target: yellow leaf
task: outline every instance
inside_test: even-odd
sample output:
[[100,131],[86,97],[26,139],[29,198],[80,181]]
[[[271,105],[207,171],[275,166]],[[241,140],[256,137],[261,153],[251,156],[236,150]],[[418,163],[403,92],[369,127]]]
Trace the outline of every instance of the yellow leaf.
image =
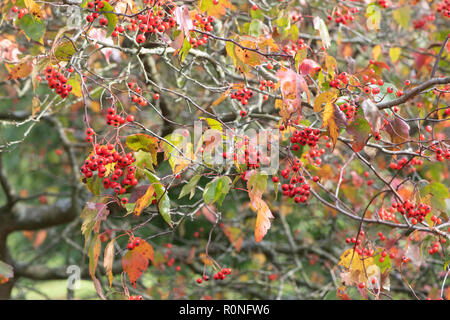
[[314,103],[314,112],[321,112],[323,108],[322,109],[322,104],[326,103],[331,102],[336,98],[339,92],[337,89],[333,88],[329,89],[331,90],[322,93],[317,96]]
[[[241,48],[241,47],[236,46],[235,51],[235,53],[238,59],[239,59],[244,63],[249,65],[253,67],[257,66],[261,64],[263,59],[265,60],[263,56],[253,51]],[[249,40],[245,40],[238,43],[243,46],[248,48],[255,49],[255,42],[253,42]]]
[[110,288],[112,285],[113,277],[112,268],[114,260],[114,246],[115,238],[108,243],[108,244],[105,249],[104,254],[104,261],[103,265],[106,270],[106,274],[108,277]]
[[327,71],[332,77],[334,75],[336,66],[337,66],[337,62],[335,58],[333,56],[327,55],[325,63]]
[[335,122],[334,107],[333,103],[329,102],[325,105],[323,116],[323,123],[322,127],[328,127],[328,132],[333,141],[333,144],[336,145],[337,138],[339,134],[339,129]]
[[201,260],[206,266],[210,266],[213,265],[213,261],[209,258],[207,257],[205,253],[200,253],[199,256]]
[[360,255],[353,249],[347,249],[341,256],[338,265],[350,270],[357,271],[365,272],[369,266],[374,264],[374,261],[372,257],[368,257],[364,256],[364,258]]
[[138,216],[142,213],[143,209],[147,207],[154,196],[154,188],[151,184],[147,189],[145,194],[136,201],[136,204],[134,210],[134,215]]
[[397,62],[401,54],[401,48],[397,47],[392,47],[394,48],[390,48],[389,53],[390,57],[392,62]]
[[40,110],[40,103],[39,99],[35,96],[34,98],[33,96],[32,103],[32,116],[34,119],[34,117]]
[[374,60],[378,60],[378,59],[380,56],[382,52],[382,50],[380,45],[377,45],[373,47],[372,52],[372,56]]

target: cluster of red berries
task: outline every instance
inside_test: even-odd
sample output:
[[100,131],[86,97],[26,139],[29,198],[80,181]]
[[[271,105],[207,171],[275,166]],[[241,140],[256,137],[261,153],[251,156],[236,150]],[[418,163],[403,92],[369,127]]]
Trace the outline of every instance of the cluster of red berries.
[[345,72],[341,72],[343,73],[338,74],[336,78],[332,79],[330,82],[330,86],[336,88],[342,88],[347,86],[349,82],[349,75]]
[[389,8],[388,1],[386,0],[378,0],[379,7],[380,6],[383,8],[387,8],[385,9]]
[[195,28],[197,26],[204,30],[209,32],[214,30],[213,29],[214,18],[213,16],[209,16],[198,13],[194,16],[193,24]]
[[137,84],[130,81],[128,84],[127,83],[129,89],[137,93],[132,95],[131,98],[133,103],[136,103],[144,107],[147,105],[147,101],[142,96],[138,95],[137,94],[141,94],[142,92],[142,90]]
[[[69,84],[67,84],[67,78],[60,72],[55,68],[48,66],[45,70],[45,79],[47,80],[49,88],[53,90],[64,99],[68,96],[70,91],[72,90],[72,86]],[[69,68],[68,71],[70,71]]]
[[[231,275],[232,271],[232,269],[230,268],[223,268],[223,269],[214,274],[213,277],[214,280],[225,280],[227,275]],[[203,277],[200,277],[196,279],[196,281],[199,285],[200,284],[204,281],[209,281],[209,276],[207,275],[203,275]]]
[[321,148],[322,149],[311,148],[308,153],[303,155],[303,158],[308,159],[310,159],[316,166],[320,166],[322,163],[322,159],[319,157],[325,153],[325,149]]
[[25,8],[21,8],[20,10],[17,6],[13,6],[11,9],[12,12],[17,13],[18,13],[18,19],[21,19],[24,15],[28,13],[28,10]]
[[357,108],[354,104],[346,102],[339,106],[340,110],[344,112],[346,116],[347,120],[348,119],[352,118],[355,114],[357,110]]
[[[194,27],[199,27],[199,29],[209,32],[213,31],[214,16],[210,16],[204,15],[197,13],[194,17],[193,23]],[[207,43],[209,38],[210,37],[206,34],[199,34],[198,39],[194,33],[192,33],[189,41],[193,48],[196,48],[201,46]]]
[[[265,158],[261,159],[261,152],[256,149],[254,144],[249,144],[249,137],[245,136],[243,141],[238,141],[236,144],[236,152],[230,154],[224,151],[222,155],[224,159],[228,159],[232,155],[233,160],[241,164],[245,164],[247,169],[247,170],[256,169],[260,167],[261,161],[264,165],[268,165],[270,163],[270,159],[267,155]],[[243,172],[242,177],[244,178],[247,172]],[[268,145],[267,148],[270,149],[270,145]]]
[[[291,178],[290,184],[283,184],[282,187],[283,195],[288,197],[293,198],[295,203],[305,203],[310,195],[310,190],[309,192],[310,187],[307,183],[303,184],[302,183],[306,180],[301,176],[297,178],[295,177]],[[300,185],[301,186],[296,186],[297,183],[301,184]]]
[[111,36],[115,38],[116,37],[118,37],[119,33],[123,33],[125,30],[125,28],[123,26],[119,25],[117,25],[111,35]]
[[[338,24],[342,24],[346,25],[349,22],[353,21],[355,17],[353,15],[359,12],[359,8],[355,7],[348,9],[346,14],[342,14],[339,10],[335,11],[334,15],[334,21]],[[331,21],[333,20],[333,16],[332,15],[328,15],[327,18],[330,22]]]
[[440,13],[445,17],[450,18],[450,0],[444,0],[439,3],[438,4],[436,10],[439,14]]
[[[438,241],[434,241],[431,248],[428,251],[430,255],[432,255],[438,252],[439,250],[440,245]],[[444,238],[443,240],[445,240]]]
[[[126,191],[125,186],[136,186],[138,182],[134,175],[136,168],[132,165],[136,160],[132,153],[124,154],[122,155],[115,151],[113,145],[111,144],[101,146],[96,144],[94,148],[94,152],[85,162],[81,168],[81,171],[85,178],[91,178],[96,171],[99,178],[104,177],[103,182],[104,189],[112,188],[116,194],[124,194]],[[108,170],[107,165],[113,168],[115,168],[110,178],[106,178],[105,176]],[[123,198],[121,203],[127,204],[127,199]],[[122,182],[118,182],[119,178],[124,176]]]
[[[293,198],[296,203],[305,203],[310,195],[310,186],[305,182],[305,178],[296,174],[299,170],[300,160],[296,159],[295,163],[292,168],[294,174],[292,178],[290,179],[289,183],[284,183],[281,187],[283,195],[288,197]],[[284,169],[281,171],[281,175],[284,179],[289,180],[290,170],[288,169]],[[271,180],[275,183],[279,183],[279,178],[275,175]],[[313,180],[318,181],[318,177]]]
[[165,11],[161,10],[156,10],[150,9],[147,14],[139,14],[136,19],[131,19],[131,25],[128,26],[128,29],[132,29],[135,32],[138,28],[141,33],[136,37],[136,42],[140,44],[144,43],[146,40],[145,34],[159,33],[163,33],[167,30],[171,28],[176,26],[176,20],[171,16],[167,16]]
[[261,91],[265,91],[266,89],[266,87],[273,89],[277,86],[276,85],[272,80],[260,80],[260,86],[259,88]]
[[423,15],[420,19],[414,20],[413,19],[413,24],[415,29],[419,29],[424,28],[427,22],[429,21],[433,21],[435,20],[435,16],[432,14],[428,15]]
[[441,148],[434,144],[430,146],[430,149],[434,151],[436,156],[436,160],[441,162],[445,160],[443,159],[449,160],[450,158],[450,149],[446,149],[445,152]]
[[[86,20],[90,23],[93,23],[99,16],[100,15],[99,10],[103,9],[105,5],[105,2],[109,2],[109,0],[97,0],[93,1],[89,1],[87,4],[87,8],[88,8],[95,11],[86,16]],[[99,24],[102,26],[107,26],[108,24],[108,20],[104,17],[103,17],[99,19]]]
[[283,46],[282,51],[287,54],[294,55],[295,55],[298,50],[301,50],[307,47],[307,45],[304,40],[304,39],[301,38],[296,41],[298,42],[294,42],[289,45],[287,45],[287,44]]
[[254,94],[252,90],[247,88],[242,88],[244,89],[240,89],[230,94],[230,98],[238,100],[241,104],[243,106],[247,105],[249,101],[253,96]]
[[392,207],[397,210],[397,212],[403,215],[405,215],[405,213],[408,218],[411,218],[411,223],[415,225],[419,222],[423,222],[427,214],[431,213],[431,208],[430,206],[423,203],[421,203],[418,205],[408,200],[407,200],[403,203],[394,203],[393,202]]
[[129,250],[133,250],[134,248],[139,246],[140,244],[140,239],[138,238],[130,238],[130,239],[127,245],[127,249]]
[[144,300],[143,296],[141,295],[137,295],[135,296],[130,296],[129,295],[128,300]]
[[408,162],[407,158],[405,157],[401,159],[397,162],[398,163],[394,162],[390,163],[389,167],[394,170],[400,170],[404,168],[405,166],[420,165],[418,166],[423,165],[423,160],[414,158],[410,161]]
[[292,150],[297,151],[301,148],[300,147],[297,143],[298,143],[302,146],[303,146],[307,145],[311,147],[315,147],[317,145],[319,138],[320,130],[318,129],[306,128],[302,130],[294,130],[292,135],[290,139],[291,143],[293,143],[292,148]]
[[380,93],[380,88],[378,87],[374,87],[372,88],[368,86],[365,86],[363,89],[364,93],[368,94],[372,94],[375,95]]
[[130,122],[134,121],[134,117],[131,115],[127,116],[127,118],[125,118],[116,113],[116,112],[115,108],[111,107],[107,109],[106,122],[107,125],[111,125],[112,126],[117,127],[121,125],[125,124],[126,121]]

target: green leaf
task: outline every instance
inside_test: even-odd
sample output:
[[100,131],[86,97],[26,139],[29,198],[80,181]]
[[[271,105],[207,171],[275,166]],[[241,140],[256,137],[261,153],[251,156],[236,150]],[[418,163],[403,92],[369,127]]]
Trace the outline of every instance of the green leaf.
[[86,181],[87,181],[86,184],[87,187],[91,193],[97,196],[100,195],[102,183],[100,178],[97,176],[93,176],[95,177],[87,178]]
[[54,53],[56,57],[59,61],[70,61],[71,58],[74,53],[75,55],[76,49],[71,41],[65,41],[56,47]]
[[367,120],[362,117],[355,119],[347,128],[347,132],[351,134],[352,135],[354,140],[353,139],[352,148],[353,148],[355,152],[357,152],[361,151],[364,147],[368,137],[371,131],[371,128]]
[[217,177],[210,182],[206,185],[203,194],[203,198],[206,204],[211,204],[217,202],[221,206],[223,201],[225,197],[228,193],[230,189],[232,180],[227,176],[222,177]]
[[297,25],[293,24],[287,31],[288,36],[289,34],[289,39],[293,40],[291,41],[296,41],[299,37],[299,31]]
[[31,14],[27,14],[22,17],[22,18],[17,20],[17,24],[25,33],[28,37],[35,41],[42,43],[43,41],[43,37],[46,31],[44,22],[40,19],[36,18]]
[[158,139],[149,135],[141,133],[131,135],[126,138],[126,143],[129,148],[135,151],[142,150],[151,154],[153,163],[157,165],[157,157],[158,143]]
[[190,193],[190,198],[191,200],[195,193],[195,188],[199,181],[201,177],[200,175],[196,175],[191,178],[191,180],[185,185],[184,185],[179,196],[179,199]]
[[263,25],[262,21],[257,19],[255,19],[250,22],[250,23],[248,31],[248,34],[252,36],[259,36],[261,33],[261,29]]
[[450,198],[450,195],[448,190],[442,183],[436,182],[432,182],[421,189],[420,192],[421,196],[424,197],[430,194],[431,203],[433,207],[434,208],[439,210],[445,213],[447,208],[446,204],[445,199]]
[[165,221],[172,227],[172,222],[170,214],[170,199],[168,195],[168,193],[160,182],[158,177],[152,173],[148,171],[145,171],[145,175],[146,174],[149,181],[152,185],[153,186],[157,196],[159,212]]
[[97,266],[101,248],[101,242],[100,237],[96,234],[95,234],[91,241],[88,254],[89,258],[89,271],[92,278],[95,278],[95,273]]
[[[396,95],[397,89],[395,85],[391,83],[387,82],[385,82],[381,87],[377,85],[369,85],[369,87],[374,88],[379,88],[380,92],[376,95],[375,94],[374,98],[375,101],[379,101],[388,102],[398,98]],[[388,87],[392,87],[393,91],[392,93],[388,93],[387,90]]]
[[383,262],[381,262],[378,260],[382,257],[381,254],[384,251],[382,250],[378,251],[380,252],[375,253],[374,257],[373,255],[373,260],[376,265],[380,268],[381,273],[384,273],[387,269],[391,269],[392,267],[391,260],[389,256],[390,255],[386,255]]
[[250,10],[250,15],[252,19],[255,19],[264,20],[264,16],[262,10],[259,9],[259,8],[256,10]]
[[154,172],[152,157],[151,153],[144,151],[140,150],[134,153],[136,159],[135,166],[141,170],[138,170],[136,174],[134,174],[138,177],[142,176],[141,169],[142,171],[146,168],[153,172]]
[[179,54],[181,62],[183,62],[185,59],[188,53],[192,47],[192,46],[188,40],[186,39],[188,38],[184,38],[183,43],[183,45],[179,52]]
[[256,172],[252,174],[248,180],[247,184],[249,193],[260,192],[261,194],[266,190],[267,186],[267,180],[268,176],[265,174],[261,172]]
[[405,29],[407,28],[410,21],[411,15],[411,8],[408,6],[403,6],[393,11],[393,17],[396,22],[403,28]]
[[[106,36],[107,37],[111,36],[112,32],[114,31],[118,21],[117,15],[113,13],[104,13],[105,16],[108,22],[108,26]],[[100,12],[114,12],[114,9],[108,2],[104,1],[103,0],[104,6],[102,9],[98,10]]]

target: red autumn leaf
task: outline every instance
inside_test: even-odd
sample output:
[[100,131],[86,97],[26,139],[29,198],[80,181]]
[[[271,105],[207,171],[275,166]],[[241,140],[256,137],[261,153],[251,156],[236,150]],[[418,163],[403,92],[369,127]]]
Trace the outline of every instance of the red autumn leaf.
[[127,274],[130,281],[132,285],[136,288],[136,282],[145,270],[146,272],[148,265],[150,259],[153,263],[154,251],[152,246],[144,240],[139,238],[134,238],[140,240],[140,244],[133,249],[128,251],[122,258],[122,265],[123,269]]
[[307,92],[309,97],[308,86],[303,76],[296,72],[291,69],[281,69],[277,71],[276,76],[279,78],[281,91],[282,93],[284,103],[285,103],[295,109],[299,108],[301,105],[301,95],[303,91]]
[[320,65],[316,62],[314,60],[308,59],[304,59],[300,65],[299,68],[299,72],[304,75],[309,74],[311,74],[316,68],[320,68]]

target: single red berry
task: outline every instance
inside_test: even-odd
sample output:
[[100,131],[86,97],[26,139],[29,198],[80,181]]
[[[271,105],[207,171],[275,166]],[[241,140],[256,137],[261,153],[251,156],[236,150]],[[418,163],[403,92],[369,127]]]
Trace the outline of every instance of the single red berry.
[[139,34],[136,38],[136,42],[140,44],[144,43],[146,39],[146,38],[143,34]]

